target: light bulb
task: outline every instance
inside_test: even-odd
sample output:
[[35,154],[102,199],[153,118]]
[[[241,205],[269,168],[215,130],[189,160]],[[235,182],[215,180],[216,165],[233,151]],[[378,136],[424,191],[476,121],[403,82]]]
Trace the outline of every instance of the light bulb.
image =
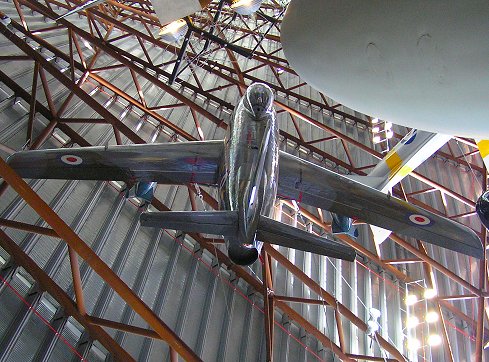
[[375,124],[379,122],[379,119],[377,118],[373,118],[371,122],[373,124]]
[[377,126],[372,128],[372,133],[378,133],[380,130],[381,129]]
[[415,316],[411,316],[407,319],[406,323],[406,327],[409,328],[415,328],[419,323],[419,318]]
[[379,331],[380,326],[379,325],[376,321],[370,320],[368,321],[367,322],[367,332],[366,332],[368,335],[372,335]]
[[387,130],[386,133],[386,137],[387,139],[391,139],[393,136],[393,131],[391,130]]
[[409,338],[407,342],[407,348],[410,350],[414,351],[418,350],[421,346],[421,342],[418,339],[414,338]]
[[434,311],[431,311],[426,314],[425,319],[427,323],[433,323],[438,321],[439,317],[438,313]]
[[380,310],[379,310],[375,308],[371,308],[370,307],[369,312],[372,318],[377,319],[381,316],[381,314]]
[[442,339],[440,335],[436,334],[433,334],[429,336],[427,341],[429,345],[433,347],[436,346],[440,345],[442,343]]
[[418,299],[416,295],[412,294],[408,294],[406,297],[406,305],[411,306],[417,303],[418,301]]
[[426,299],[430,299],[434,298],[437,294],[437,293],[436,289],[430,288],[426,289],[425,288],[424,294],[424,298]]
[[380,143],[381,139],[380,136],[374,136],[373,139],[373,143],[375,144]]

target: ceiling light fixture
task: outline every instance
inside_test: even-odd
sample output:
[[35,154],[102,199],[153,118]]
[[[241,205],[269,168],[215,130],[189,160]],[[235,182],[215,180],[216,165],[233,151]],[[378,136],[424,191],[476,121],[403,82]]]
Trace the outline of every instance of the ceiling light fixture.
[[250,15],[256,12],[260,7],[263,0],[234,0],[231,5],[231,9],[232,9],[237,13],[241,15]]
[[159,33],[159,37],[163,40],[169,42],[176,42],[182,38],[186,34],[188,30],[188,26],[187,22],[183,19],[179,19],[168,24],[161,28]]

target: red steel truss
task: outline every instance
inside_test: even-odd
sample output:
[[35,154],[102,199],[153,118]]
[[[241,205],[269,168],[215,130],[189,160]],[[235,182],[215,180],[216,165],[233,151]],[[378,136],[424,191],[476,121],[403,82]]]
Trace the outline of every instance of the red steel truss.
[[[198,72],[194,72],[188,81],[177,77],[177,86],[167,85],[170,73],[165,69],[176,62],[179,47],[155,38],[155,27],[160,27],[148,1],[111,1],[81,13],[88,25],[83,28],[68,20],[46,21],[45,26],[32,28],[26,12],[34,11],[50,20],[81,2],[77,1],[60,2],[56,0],[12,0],[18,12],[11,24],[13,31],[0,23],[0,31],[15,47],[16,53],[0,56],[0,61],[22,61],[32,65],[34,74],[31,88],[26,90],[0,69],[0,81],[30,106],[26,140],[29,149],[39,148],[58,130],[64,133],[74,145],[89,146],[89,142],[72,128],[72,124],[95,123],[111,125],[118,145],[124,136],[133,143],[147,142],[88,93],[89,86],[101,89],[111,97],[116,97],[176,138],[189,141],[204,139],[202,124],[225,129],[228,125],[203,105],[203,101],[212,103],[216,109],[231,112],[234,105],[219,96],[219,91],[234,87],[240,94],[251,82],[262,81],[257,74],[266,69],[272,72],[274,79],[266,81],[279,96],[276,104],[278,112],[286,114],[290,127],[282,126],[281,135],[284,142],[306,152],[317,159],[326,161],[345,172],[363,175],[382,157],[381,153],[340,131],[312,118],[299,109],[310,107],[323,112],[339,122],[364,129],[369,126],[368,118],[352,115],[320,93],[318,97],[306,97],[300,90],[306,87],[282,57],[279,37],[266,29],[280,29],[280,19],[273,23],[263,20],[252,27],[245,19],[224,9],[215,28],[234,32],[233,42],[242,44],[249,41],[254,66],[243,69],[238,55],[218,44],[211,44],[206,54],[199,56],[190,43],[182,57],[192,70],[200,69],[219,78],[219,86],[208,90]],[[172,350],[187,360],[199,360],[198,356],[156,315],[127,286],[4,162],[0,160],[0,174],[4,180],[0,188],[0,196],[10,185],[52,228],[44,228],[11,220],[0,219],[0,226],[61,238],[68,243],[76,298],[74,302],[4,232],[0,230],[0,243],[52,296],[118,359],[127,361],[132,359],[100,326],[113,328],[167,341]],[[280,310],[329,348],[342,360],[384,360],[378,357],[355,355],[348,352],[345,341],[344,323],[350,323],[365,332],[368,325],[274,248],[266,246],[263,251],[263,282],[232,263],[215,245],[199,235],[191,235],[201,246],[217,256],[219,260],[263,296],[265,307],[265,327],[267,360],[273,360],[273,342],[274,310]],[[402,267],[406,263],[418,263],[423,265],[427,281],[431,280],[434,268],[467,291],[466,295],[439,295],[436,300],[440,315],[447,360],[454,361],[443,313],[450,313],[476,330],[476,361],[482,361],[482,344],[489,332],[484,328],[487,269],[485,260],[478,263],[480,278],[477,286],[459,277],[446,265],[428,255],[421,241],[414,245],[394,234],[391,239],[415,257],[393,260],[384,259],[378,248],[373,251],[348,236],[339,236],[343,241],[355,248],[360,255],[403,282],[413,282]],[[149,330],[89,316],[85,311],[77,256],[84,259],[153,329]],[[427,209],[459,221],[474,214],[474,201],[432,179],[414,172],[413,176],[425,186],[419,191],[407,193],[399,186],[395,191],[398,196]],[[334,310],[340,344],[336,344],[288,304],[293,303],[323,303]],[[277,262],[318,295],[320,299],[308,299],[274,295],[272,259]],[[456,215],[440,212],[415,197],[426,192],[437,192],[468,208],[468,212]],[[449,147],[450,153],[438,151],[437,155],[450,162],[486,175],[486,170],[468,159],[477,149],[471,140],[459,139],[468,149],[467,154],[460,156]],[[157,111],[171,107],[184,107],[190,109],[194,127],[184,129]],[[149,82],[174,97],[176,102],[171,104],[150,105],[142,86],[143,82]],[[64,114],[77,97],[98,114],[99,118],[70,118]],[[124,69],[137,91],[130,95],[110,82],[109,72],[115,69]],[[194,25],[209,30],[218,5],[214,2],[208,9],[192,17]],[[454,305],[451,301],[468,298],[478,299],[477,319],[470,318]],[[48,82],[48,77],[55,79],[67,89],[69,95],[61,106],[56,106]],[[322,213],[301,209],[301,216],[321,229],[329,232],[332,228],[322,217]],[[391,343],[377,335],[380,344],[393,360],[404,361],[405,357]],[[120,40],[129,38],[143,51],[144,57],[140,58],[119,46]],[[50,122],[36,139],[32,138],[36,113],[41,115]],[[48,35],[54,33],[65,35],[69,48],[61,50],[50,43]],[[372,165],[356,165],[351,149],[357,149],[372,157]],[[282,3],[268,0],[261,9],[271,16],[283,10]],[[304,125],[312,125],[323,132],[323,137],[311,139],[301,131]],[[338,140],[341,146],[336,154],[326,153],[321,145]],[[163,62],[147,50],[153,47],[164,49],[170,60]],[[216,208],[218,204],[210,195],[202,191],[203,198],[209,207]],[[294,85],[286,86],[282,78],[283,72],[296,78]],[[155,199],[152,205],[161,210],[169,210],[162,202]],[[211,56],[219,51],[227,57],[223,60],[217,60]],[[189,184],[191,202],[198,190]],[[46,102],[41,102],[38,87],[40,82]],[[293,212],[295,207],[285,200],[282,205]],[[111,59],[108,65],[99,62],[102,55]],[[486,244],[486,230],[476,230],[481,236]],[[9,153],[15,151],[5,145],[0,145],[2,150]],[[63,70],[52,59],[60,60],[66,66]],[[86,43],[92,50],[88,55]],[[195,95],[191,97],[183,89]]]

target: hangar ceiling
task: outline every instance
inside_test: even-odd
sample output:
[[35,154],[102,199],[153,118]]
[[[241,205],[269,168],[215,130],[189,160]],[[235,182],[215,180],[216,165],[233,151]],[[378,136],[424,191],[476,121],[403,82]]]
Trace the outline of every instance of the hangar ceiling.
[[[266,247],[260,262],[248,269],[231,264],[218,240],[200,235],[142,230],[137,221],[141,209],[135,200],[124,200],[121,183],[29,181],[27,186],[1,161],[0,244],[2,248],[0,303],[8,304],[1,329],[4,360],[18,351],[46,360],[58,355],[81,359],[150,360],[180,356],[188,360],[231,360],[238,355],[241,360],[375,360],[482,360],[482,346],[489,338],[489,330],[485,329],[486,263],[421,242],[394,235],[381,245],[375,245],[365,226],[360,226],[360,238],[338,237],[358,251],[359,259],[351,264],[283,248]],[[157,38],[161,27],[148,1],[112,1],[55,23],[54,19],[80,2],[16,0],[0,4],[0,10],[13,19],[8,27],[0,24],[0,96],[0,150],[3,159],[16,150],[112,144],[191,141],[223,138],[235,104],[249,84],[262,80],[274,89],[283,149],[341,173],[366,175],[384,155],[379,145],[373,144],[369,118],[337,103],[303,83],[284,58],[280,42],[280,24],[287,1],[264,0],[260,12],[252,16],[236,15],[226,3],[216,1],[190,18],[194,27],[184,52],[185,39],[173,44]],[[486,173],[473,140],[454,138],[393,191],[396,196],[472,227],[486,243],[486,232],[475,217],[475,200],[486,188]],[[213,209],[217,207],[215,191],[193,185],[186,187],[159,187],[151,207],[158,210]],[[332,232],[329,215],[321,210],[299,207],[288,201],[277,202],[277,218],[319,234]],[[408,336],[422,339],[435,331],[442,337],[442,347],[425,346],[414,352],[407,347]],[[436,323],[408,329],[405,320],[411,315],[435,310],[440,318]],[[47,324],[45,338],[36,345],[21,341],[35,322],[42,317]],[[381,310],[380,331],[374,341],[365,334],[371,306]],[[422,296],[426,289],[436,289],[438,296],[408,308],[405,304],[407,294]],[[396,127],[392,145],[408,131],[404,128]]]

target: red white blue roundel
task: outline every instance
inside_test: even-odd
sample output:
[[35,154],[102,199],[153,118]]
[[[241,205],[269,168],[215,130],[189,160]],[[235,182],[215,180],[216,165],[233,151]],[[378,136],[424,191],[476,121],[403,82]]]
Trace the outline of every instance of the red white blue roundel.
[[401,143],[404,144],[408,145],[414,141],[416,137],[417,133],[417,131],[415,128],[412,132],[411,138],[410,136],[409,139],[405,140],[401,140]]
[[432,224],[432,220],[427,217],[423,215],[417,214],[411,214],[410,216],[409,214],[409,219],[413,224],[421,226],[428,226]]
[[80,165],[83,161],[84,160],[80,157],[73,155],[64,155],[61,157],[61,161],[66,164],[71,165]]

